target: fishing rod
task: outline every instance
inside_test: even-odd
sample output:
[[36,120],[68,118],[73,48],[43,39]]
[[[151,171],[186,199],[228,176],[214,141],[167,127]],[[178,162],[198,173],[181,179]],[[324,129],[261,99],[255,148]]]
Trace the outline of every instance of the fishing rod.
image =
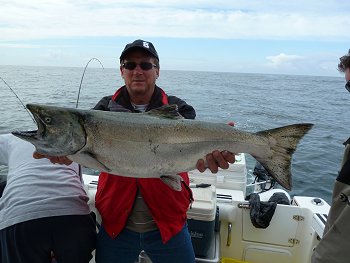
[[86,65],[83,73],[82,76],[79,88],[78,95],[76,103],[76,108],[78,108],[78,105],[80,94],[82,84],[85,73],[86,70],[89,64],[92,60],[95,60],[99,62],[103,69],[104,69],[104,67],[100,61],[99,59],[95,58],[91,58]]
[[35,124],[36,122],[35,120],[29,111],[23,103],[22,101],[15,92],[1,76],[0,78],[4,83],[11,91],[16,97],[19,101],[23,107],[27,112]]

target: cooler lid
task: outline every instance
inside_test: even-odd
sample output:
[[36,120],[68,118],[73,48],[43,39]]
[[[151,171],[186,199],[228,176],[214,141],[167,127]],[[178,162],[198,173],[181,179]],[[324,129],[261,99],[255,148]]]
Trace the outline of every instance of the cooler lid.
[[187,215],[189,219],[195,219],[207,221],[211,221],[215,219],[216,211],[216,190],[215,186],[209,186],[211,187],[203,188],[191,188],[191,189],[193,193],[194,202],[193,202],[191,207],[187,210]]

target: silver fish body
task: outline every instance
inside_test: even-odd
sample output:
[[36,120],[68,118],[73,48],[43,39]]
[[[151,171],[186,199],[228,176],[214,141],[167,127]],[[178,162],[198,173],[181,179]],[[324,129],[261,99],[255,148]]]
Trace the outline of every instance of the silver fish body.
[[308,131],[313,124],[296,124],[260,132],[252,133],[239,130],[225,124],[188,120],[179,117],[176,112],[176,106],[168,105],[146,113],[111,112],[65,108],[52,106],[29,104],[28,108],[32,113],[37,122],[38,130],[26,132],[12,132],[17,136],[32,143],[39,153],[51,156],[68,156],[71,160],[88,167],[114,174],[131,177],[147,178],[172,176],[180,172],[193,170],[198,160],[214,150],[227,151],[238,153],[248,153],[258,160],[273,177],[286,189],[291,189],[291,158],[299,141]]

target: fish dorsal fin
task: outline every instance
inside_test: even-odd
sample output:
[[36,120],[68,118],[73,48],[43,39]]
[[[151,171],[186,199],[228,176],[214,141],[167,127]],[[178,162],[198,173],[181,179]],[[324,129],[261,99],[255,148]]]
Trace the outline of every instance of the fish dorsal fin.
[[159,118],[176,119],[181,119],[183,118],[180,114],[178,110],[178,106],[175,104],[171,104],[173,105],[164,105],[158,108],[150,110],[151,111],[145,112],[148,114],[152,116],[161,117]]

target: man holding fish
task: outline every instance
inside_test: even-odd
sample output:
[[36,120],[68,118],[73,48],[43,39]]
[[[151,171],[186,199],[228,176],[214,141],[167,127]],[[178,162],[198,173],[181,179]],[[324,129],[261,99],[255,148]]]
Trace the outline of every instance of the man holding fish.
[[[187,173],[180,173],[182,185],[180,192],[170,188],[159,179],[119,177],[102,171],[99,178],[99,183],[96,198],[96,206],[102,216],[102,226],[99,233],[96,257],[96,262],[134,262],[141,250],[145,250],[153,262],[194,262],[194,254],[189,233],[186,224],[186,212],[192,199],[192,193],[188,186],[189,180]],[[181,115],[186,118],[195,119],[195,112],[193,108],[180,99],[173,96],[169,96],[160,88],[156,84],[156,80],[159,76],[159,57],[152,43],[141,40],[136,40],[126,46],[120,57],[120,71],[125,83],[113,96],[105,97],[93,108],[97,110],[112,111],[145,112],[169,104],[176,104]],[[228,161],[234,162],[234,155],[227,152],[221,153],[217,151],[208,156],[208,166],[216,173],[219,164],[224,168],[228,168]],[[200,170],[204,170],[204,162],[202,159],[199,164]],[[113,209],[118,206],[118,210]]]
[[[144,250],[154,263],[159,262],[196,262],[190,236],[186,225],[186,213],[192,199],[192,194],[189,185],[189,180],[187,172],[181,173],[179,177],[160,180],[159,178],[136,178],[117,176],[103,171],[99,177],[99,181],[96,196],[96,206],[102,217],[102,225],[99,231],[96,252],[96,263],[119,262],[131,263],[136,261],[140,252]],[[146,112],[168,104],[177,104],[178,112],[186,119],[195,119],[195,110],[184,101],[174,96],[169,96],[160,88],[156,84],[160,69],[158,55],[152,43],[141,40],[135,40],[134,42],[127,44],[120,57],[120,71],[125,83],[114,95],[102,98],[94,108],[95,110],[125,112]],[[206,155],[206,162],[202,159],[198,160],[197,165],[198,170],[203,172],[207,167],[214,173],[218,172],[218,167],[225,169],[235,161],[234,154],[227,151],[214,151]],[[69,164],[71,161],[65,157],[50,157],[52,162]],[[35,158],[42,158],[40,154],[36,153]]]

